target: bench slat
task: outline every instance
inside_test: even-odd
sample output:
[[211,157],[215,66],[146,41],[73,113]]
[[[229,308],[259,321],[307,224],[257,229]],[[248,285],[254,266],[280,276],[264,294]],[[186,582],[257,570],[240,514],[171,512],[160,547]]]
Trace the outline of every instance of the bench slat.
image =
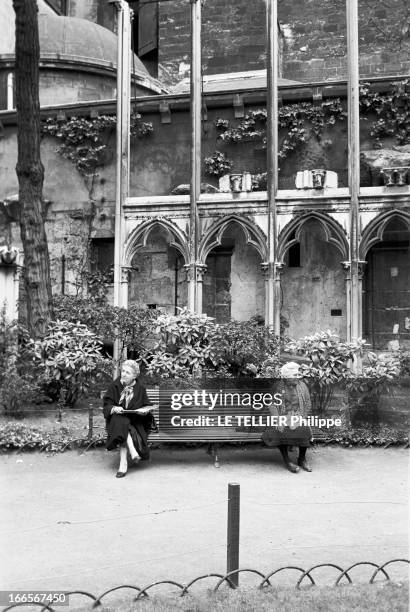
[[[238,431],[233,427],[199,427],[192,429],[179,428],[175,427],[173,431],[161,431],[159,419],[159,412],[156,408],[153,413],[159,427],[159,433],[150,433],[150,441],[167,442],[200,442],[204,443],[221,442],[260,442],[263,428],[259,431]],[[151,404],[159,404],[160,398],[159,388],[150,388],[146,391]],[[325,433],[317,427],[311,427],[313,440],[326,439]]]

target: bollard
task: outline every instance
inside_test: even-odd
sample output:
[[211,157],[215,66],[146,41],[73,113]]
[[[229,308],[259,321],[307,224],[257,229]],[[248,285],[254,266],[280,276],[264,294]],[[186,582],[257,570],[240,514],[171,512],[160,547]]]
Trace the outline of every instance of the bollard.
[[89,410],[88,429],[88,439],[91,443],[92,440],[93,434],[93,406],[91,405],[89,405]]
[[[240,521],[240,485],[237,483],[228,483],[228,505],[227,528],[227,573],[234,571],[239,569],[239,543]],[[237,587],[239,583],[239,573],[231,575],[230,579],[235,586]]]

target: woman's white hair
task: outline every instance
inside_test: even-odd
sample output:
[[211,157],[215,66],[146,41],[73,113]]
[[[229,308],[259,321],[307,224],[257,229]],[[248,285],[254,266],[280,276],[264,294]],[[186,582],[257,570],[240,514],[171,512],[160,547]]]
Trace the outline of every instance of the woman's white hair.
[[285,363],[280,370],[280,374],[282,378],[293,378],[295,374],[295,368],[297,373],[300,369],[300,365],[296,362],[291,362],[293,361]]
[[140,372],[140,368],[138,362],[137,362],[133,360],[126,360],[122,363],[122,367],[125,366],[126,366],[132,370],[136,378],[138,376]]

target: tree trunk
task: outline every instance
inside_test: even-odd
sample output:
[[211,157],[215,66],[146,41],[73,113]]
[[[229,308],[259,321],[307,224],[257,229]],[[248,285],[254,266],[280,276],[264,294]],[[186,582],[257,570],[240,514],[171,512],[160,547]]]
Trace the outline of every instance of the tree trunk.
[[51,288],[49,255],[44,223],[45,215],[42,194],[44,171],[40,156],[40,115],[39,92],[39,58],[40,54],[36,0],[12,0],[16,16],[16,52],[15,68],[18,158],[16,169],[19,185],[20,230],[24,253],[24,275],[27,305],[27,322],[30,333],[35,337],[43,333],[51,316]]

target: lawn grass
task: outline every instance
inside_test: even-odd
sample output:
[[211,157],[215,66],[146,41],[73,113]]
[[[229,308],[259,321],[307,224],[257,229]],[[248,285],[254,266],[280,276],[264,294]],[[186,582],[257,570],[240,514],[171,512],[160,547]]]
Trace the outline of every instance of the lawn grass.
[[[196,612],[216,612],[220,611],[239,612],[349,612],[369,611],[374,612],[407,612],[409,608],[409,584],[405,582],[386,582],[371,584],[350,585],[337,587],[310,587],[299,590],[287,588],[267,588],[262,591],[257,589],[229,591],[223,590],[215,594],[211,593],[195,596],[154,596],[135,602],[131,591],[127,599],[102,602],[104,606],[96,609],[106,612],[171,612],[175,611]],[[81,608],[74,608],[80,612],[86,612],[92,609],[89,605]]]

